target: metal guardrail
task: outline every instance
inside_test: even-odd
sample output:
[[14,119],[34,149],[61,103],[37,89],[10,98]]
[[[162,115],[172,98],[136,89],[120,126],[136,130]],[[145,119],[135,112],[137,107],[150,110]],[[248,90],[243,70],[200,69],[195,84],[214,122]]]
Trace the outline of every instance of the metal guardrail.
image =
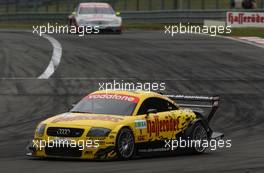
[[[192,23],[203,23],[203,20],[207,19],[218,20],[225,20],[227,10],[197,10],[193,11],[185,10],[173,10],[169,11],[145,11],[137,12],[139,11],[131,12],[121,12],[121,16],[122,16],[124,21],[130,23],[176,23],[180,22],[185,23],[189,22]],[[51,22],[66,23],[69,13],[17,13],[13,14],[0,14],[0,22],[5,23],[11,22],[24,23],[38,23]],[[249,10],[251,11],[260,12],[264,12],[264,9],[257,10]],[[246,9],[242,11],[247,11]]]
[[218,11],[214,10],[205,10],[207,11],[199,10],[194,11],[184,10],[180,10],[182,11],[176,10],[172,10],[170,11],[161,11],[141,12],[126,12],[121,15],[125,19],[123,20],[133,23],[176,23],[180,22],[185,23],[189,22],[192,23],[203,23],[204,18],[205,19],[211,19],[224,20],[226,11],[222,10]]
[[33,13],[27,12],[29,13],[18,13],[4,14],[0,14],[0,22],[6,23],[10,22],[25,23],[34,23],[51,22],[57,22],[59,23],[66,22],[67,18],[67,15],[68,17],[69,13]]

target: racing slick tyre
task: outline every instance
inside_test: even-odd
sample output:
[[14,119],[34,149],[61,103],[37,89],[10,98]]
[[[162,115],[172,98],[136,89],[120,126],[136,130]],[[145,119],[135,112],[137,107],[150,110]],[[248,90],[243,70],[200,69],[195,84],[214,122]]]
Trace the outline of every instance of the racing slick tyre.
[[203,125],[199,122],[195,124],[192,130],[190,137],[192,141],[190,142],[195,141],[195,145],[190,148],[191,152],[191,153],[195,154],[199,154],[203,153],[206,149],[207,148],[206,145],[202,145],[209,140],[208,138],[208,134],[206,130]]
[[135,154],[136,149],[135,148],[135,142],[133,134],[131,130],[127,128],[122,128],[119,132],[117,136],[116,143],[116,150],[118,158],[118,159],[125,160],[132,159]]

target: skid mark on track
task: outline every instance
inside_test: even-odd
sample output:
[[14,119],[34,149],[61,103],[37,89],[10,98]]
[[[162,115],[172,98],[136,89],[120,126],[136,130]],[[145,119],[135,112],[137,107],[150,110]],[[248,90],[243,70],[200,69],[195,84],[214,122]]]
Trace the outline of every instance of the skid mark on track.
[[54,38],[50,36],[44,34],[43,37],[48,40],[49,40],[53,47],[53,52],[52,57],[49,64],[46,69],[38,78],[39,79],[47,79],[51,77],[59,65],[61,60],[62,52],[62,48],[60,43]]

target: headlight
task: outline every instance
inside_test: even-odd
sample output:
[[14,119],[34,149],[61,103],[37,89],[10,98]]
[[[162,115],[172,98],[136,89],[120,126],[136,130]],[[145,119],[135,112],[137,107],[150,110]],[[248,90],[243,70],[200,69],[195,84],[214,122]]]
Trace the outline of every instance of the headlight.
[[113,25],[119,25],[120,23],[118,19],[114,19],[112,22]]
[[78,22],[78,25],[85,25],[86,23],[86,21],[82,19],[78,20],[77,24]]
[[39,124],[36,130],[36,135],[40,137],[42,137],[44,134],[46,126],[46,124]]
[[110,129],[104,128],[91,128],[88,133],[87,136],[88,137],[104,137],[108,136],[111,131]]

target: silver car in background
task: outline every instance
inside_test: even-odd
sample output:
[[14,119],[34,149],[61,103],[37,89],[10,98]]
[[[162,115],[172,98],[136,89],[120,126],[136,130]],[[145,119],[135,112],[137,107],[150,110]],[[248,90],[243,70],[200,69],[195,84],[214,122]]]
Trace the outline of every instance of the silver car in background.
[[75,27],[84,26],[93,26],[98,28],[99,30],[104,31],[111,31],[117,33],[122,33],[122,18],[118,16],[119,14],[115,12],[111,6],[107,3],[94,3],[88,2],[90,3],[80,3],[77,7],[75,11],[68,17],[68,25],[71,26],[77,26]]

